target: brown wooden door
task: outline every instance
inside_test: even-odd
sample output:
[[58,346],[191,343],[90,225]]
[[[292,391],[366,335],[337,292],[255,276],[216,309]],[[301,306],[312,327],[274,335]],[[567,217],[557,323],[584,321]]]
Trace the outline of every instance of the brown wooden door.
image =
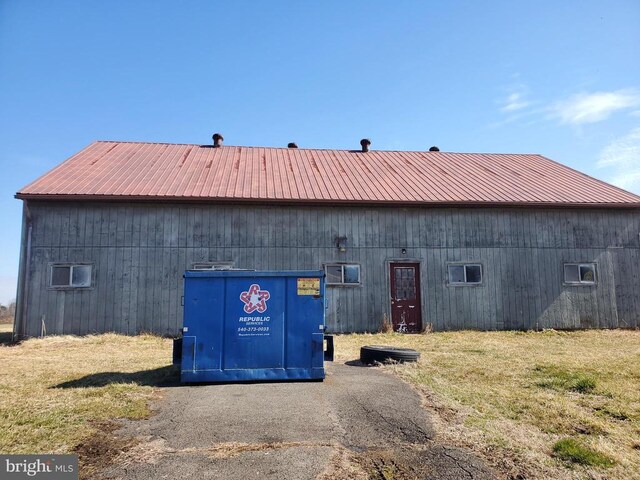
[[418,263],[390,263],[391,312],[391,318],[394,331],[410,333],[420,332],[422,327],[420,289],[420,267]]

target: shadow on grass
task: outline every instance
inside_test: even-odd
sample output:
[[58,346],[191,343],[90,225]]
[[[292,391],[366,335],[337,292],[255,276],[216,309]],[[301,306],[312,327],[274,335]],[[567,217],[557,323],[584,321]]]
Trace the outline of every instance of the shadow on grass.
[[127,373],[123,372],[103,372],[87,375],[81,378],[61,383],[50,388],[79,388],[102,387],[112,384],[123,383],[134,383],[141,386],[164,387],[172,387],[181,386],[179,366],[168,365],[160,368]]
[[17,344],[17,342],[14,342],[12,338],[12,334],[11,330],[6,332],[0,332],[0,345],[8,346]]

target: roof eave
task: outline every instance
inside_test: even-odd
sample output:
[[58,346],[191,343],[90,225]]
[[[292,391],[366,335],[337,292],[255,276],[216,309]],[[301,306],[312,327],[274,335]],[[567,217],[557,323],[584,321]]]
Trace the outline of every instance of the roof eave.
[[550,208],[597,208],[620,209],[640,209],[640,202],[600,203],[543,202],[452,201],[413,201],[407,202],[386,200],[344,200],[267,198],[213,197],[160,196],[114,195],[53,194],[35,194],[17,192],[14,198],[24,200],[57,201],[130,202],[205,203],[248,204],[297,205],[340,205],[414,207],[510,207],[533,208],[545,207]]

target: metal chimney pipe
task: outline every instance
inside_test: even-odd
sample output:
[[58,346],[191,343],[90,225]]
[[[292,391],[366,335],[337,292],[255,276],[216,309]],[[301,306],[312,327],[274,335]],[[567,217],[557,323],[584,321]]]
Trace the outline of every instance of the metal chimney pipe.
[[368,152],[369,150],[369,146],[371,145],[371,141],[369,139],[365,138],[363,138],[360,142],[362,148],[362,152]]
[[216,148],[220,147],[221,146],[223,141],[224,141],[224,137],[220,134],[218,133],[214,133],[212,137],[213,141],[213,147]]

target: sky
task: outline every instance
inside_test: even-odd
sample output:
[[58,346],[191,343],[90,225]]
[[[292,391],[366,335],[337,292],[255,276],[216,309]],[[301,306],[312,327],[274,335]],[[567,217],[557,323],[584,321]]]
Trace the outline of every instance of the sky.
[[285,146],[292,141],[305,148],[358,148],[361,137],[371,138],[373,150],[426,150],[434,144],[444,151],[469,152],[538,153],[633,192],[640,193],[640,2],[636,0],[425,1],[337,0],[309,1],[202,1],[0,0],[0,208],[3,230],[0,240],[0,304],[15,297],[19,251],[22,202],[13,198],[16,191],[95,140],[118,140],[209,144],[213,132],[223,133],[226,145]]

